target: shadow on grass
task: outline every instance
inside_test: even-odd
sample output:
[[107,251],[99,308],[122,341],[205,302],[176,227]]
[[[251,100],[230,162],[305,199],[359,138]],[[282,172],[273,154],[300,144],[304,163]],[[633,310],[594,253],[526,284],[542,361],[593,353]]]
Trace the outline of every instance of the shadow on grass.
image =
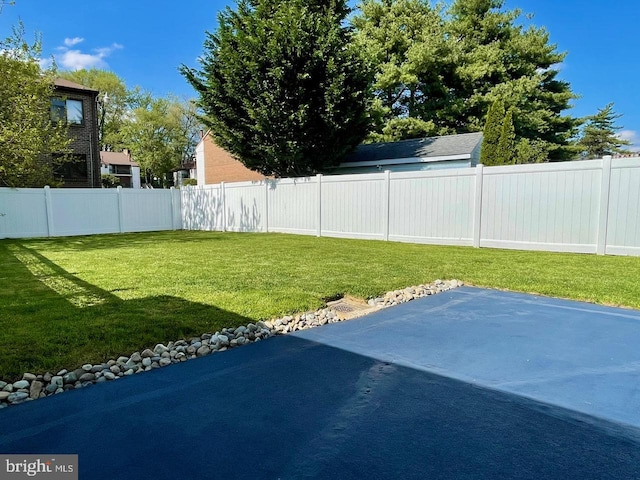
[[201,242],[210,242],[224,239],[222,232],[209,232],[178,230],[176,231],[164,231],[152,232],[91,235],[84,236],[31,239],[24,242],[31,245],[46,244],[47,249],[54,250],[59,246],[61,250],[83,252],[93,250],[125,248],[129,247],[139,249],[151,246],[155,246],[158,242],[182,244],[186,242],[191,244]]
[[97,363],[162,343],[248,323],[253,320],[215,307],[170,296],[157,296],[138,299],[124,300],[76,277],[33,250],[17,242],[0,242],[0,251],[3,267],[0,277],[0,377],[4,381],[16,380],[23,372],[42,373],[49,371],[54,373],[63,368],[74,368],[84,363]]

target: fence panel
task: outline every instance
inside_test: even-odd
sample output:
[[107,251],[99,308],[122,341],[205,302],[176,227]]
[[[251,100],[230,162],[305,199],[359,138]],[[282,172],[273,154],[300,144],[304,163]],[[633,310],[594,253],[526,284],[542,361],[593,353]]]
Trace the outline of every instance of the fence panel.
[[321,208],[321,235],[325,236],[384,240],[385,220],[383,216],[387,199],[385,195],[385,176],[383,172],[379,174],[366,174],[322,177]]
[[0,188],[0,238],[18,238],[179,229],[198,230],[264,231],[456,245],[640,256],[640,158],[607,159],[547,164],[454,169],[422,172],[404,172],[283,179],[167,190],[94,189],[18,189]]
[[188,230],[224,231],[224,202],[221,185],[214,186],[198,187],[189,187],[180,189],[182,210],[182,228]]
[[611,181],[607,227],[606,253],[622,255],[640,255],[640,163],[635,159],[614,159],[612,164]]
[[49,234],[53,236],[65,236],[116,233],[120,231],[120,225],[118,199],[118,189],[91,189],[79,188],[77,189],[51,189],[51,206],[53,227]]
[[225,184],[225,210],[226,230],[242,232],[256,232],[267,231],[266,220],[266,206],[267,200],[264,182],[243,182],[239,183]]
[[602,160],[485,168],[483,182],[480,246],[570,252],[595,253],[597,245],[602,165]]
[[399,241],[454,245],[473,245],[473,228],[475,180],[475,169],[453,169],[436,171],[411,173],[390,173],[389,239]]
[[44,189],[28,188],[20,189],[0,188],[0,238],[46,237],[49,233],[48,230],[47,211],[45,193]]
[[[121,227],[123,232],[136,232],[170,230],[177,228],[174,224],[174,200],[171,198],[175,196],[173,190],[129,189],[121,189],[121,203],[122,223]],[[177,212],[180,211],[178,207]]]
[[303,178],[289,179],[267,180],[268,196],[268,230],[274,232],[318,235],[319,203],[319,177],[305,177]]

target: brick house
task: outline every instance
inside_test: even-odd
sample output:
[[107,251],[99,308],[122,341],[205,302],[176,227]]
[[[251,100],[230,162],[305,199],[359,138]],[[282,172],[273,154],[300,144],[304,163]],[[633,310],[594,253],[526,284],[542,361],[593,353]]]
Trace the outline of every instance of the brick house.
[[98,141],[98,126],[97,99],[99,92],[76,83],[63,79],[56,79],[54,83],[55,94],[51,102],[51,115],[54,120],[67,122],[69,135],[72,140],[70,147],[74,161],[66,163],[54,169],[54,177],[63,182],[63,187],[87,187],[96,188],[101,187],[100,160],[100,149]]
[[216,184],[224,182],[259,181],[265,179],[264,175],[246,168],[242,163],[237,160],[228,152],[217,145],[213,139],[210,132],[203,135],[201,140],[197,146],[195,152],[197,185],[205,185]]

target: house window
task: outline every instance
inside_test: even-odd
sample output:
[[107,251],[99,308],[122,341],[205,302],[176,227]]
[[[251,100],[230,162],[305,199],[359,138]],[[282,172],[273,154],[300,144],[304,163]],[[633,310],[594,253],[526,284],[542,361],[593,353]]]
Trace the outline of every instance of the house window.
[[51,102],[51,117],[53,121],[65,121],[70,124],[74,124],[78,125],[83,123],[84,118],[83,111],[83,103],[81,100],[77,100],[60,98],[53,98]]
[[121,175],[131,175],[131,166],[127,165],[114,165],[114,171],[113,173]]
[[58,155],[54,155],[54,176],[63,180],[86,180],[88,177],[87,160],[86,155],[78,154],[73,154],[69,160],[62,163],[59,163]]

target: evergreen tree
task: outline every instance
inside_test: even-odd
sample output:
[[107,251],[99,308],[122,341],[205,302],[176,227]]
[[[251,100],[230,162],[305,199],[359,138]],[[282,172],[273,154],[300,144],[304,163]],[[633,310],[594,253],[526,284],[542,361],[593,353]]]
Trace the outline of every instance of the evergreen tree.
[[499,165],[498,154],[499,144],[502,132],[502,126],[505,115],[504,103],[500,100],[496,100],[490,107],[486,117],[485,125],[483,131],[483,140],[481,150],[480,163],[486,166]]
[[558,159],[570,157],[569,139],[575,135],[579,121],[563,113],[575,97],[568,84],[557,79],[558,70],[553,67],[564,59],[565,54],[558,52],[544,29],[526,25],[519,9],[504,10],[504,0],[454,0],[445,12],[438,7],[430,8],[428,0],[363,0],[361,14],[354,19],[359,47],[367,56],[376,73],[372,89],[378,105],[385,109],[376,130],[380,133],[387,122],[396,117],[413,117],[434,123],[440,134],[473,132],[482,130],[489,106],[498,98],[513,109],[516,138],[542,142],[552,158]]
[[205,113],[203,120],[210,128],[217,143],[230,152],[249,168],[266,175],[283,176],[296,176],[313,174],[337,163],[364,139],[370,125],[366,110],[368,75],[360,55],[350,43],[350,30],[343,25],[348,11],[345,0],[314,1],[294,0],[239,0],[236,12],[228,8],[219,15],[219,29],[214,33],[208,33],[201,62],[202,70],[198,71],[182,66],[181,71],[200,95],[199,105]]
[[548,161],[549,150],[546,142],[538,140],[532,140],[525,138],[519,140],[516,145],[516,154],[515,163],[519,164],[532,163],[542,163]]
[[578,142],[582,157],[587,158],[601,158],[606,155],[612,155],[618,153],[628,153],[622,147],[631,143],[629,141],[619,138],[615,133],[623,128],[616,125],[615,121],[623,115],[617,114],[613,111],[613,103],[609,103],[594,115],[587,117],[581,136]]
[[515,148],[516,144],[515,139],[515,133],[513,119],[513,110],[511,107],[504,117],[502,125],[496,153],[497,164],[502,165],[507,165],[515,163]]
[[442,83],[444,70],[448,67],[446,60],[449,54],[449,43],[445,36],[441,9],[431,7],[428,0],[364,0],[360,6],[360,14],[353,19],[353,24],[356,30],[354,40],[359,50],[363,52],[375,74],[372,89],[382,112],[383,123],[377,125],[379,131],[385,127],[384,123],[397,118],[419,118],[425,110],[437,110],[443,106],[443,100],[446,96],[446,86]]
[[464,118],[464,122],[471,131],[481,128],[483,113],[493,99],[500,98],[514,110],[514,116],[517,120],[514,124],[517,137],[544,141],[549,145],[551,158],[560,159],[569,157],[572,151],[566,147],[571,137],[575,135],[579,121],[561,113],[571,107],[569,101],[576,98],[567,83],[556,79],[558,72],[553,66],[562,62],[566,54],[557,52],[555,45],[549,43],[549,34],[542,28],[520,26],[521,10],[503,11],[504,0],[455,0],[449,9],[450,18],[447,24],[448,34],[457,39],[456,70],[452,87],[456,92],[457,98],[465,100],[458,103],[456,114]]

